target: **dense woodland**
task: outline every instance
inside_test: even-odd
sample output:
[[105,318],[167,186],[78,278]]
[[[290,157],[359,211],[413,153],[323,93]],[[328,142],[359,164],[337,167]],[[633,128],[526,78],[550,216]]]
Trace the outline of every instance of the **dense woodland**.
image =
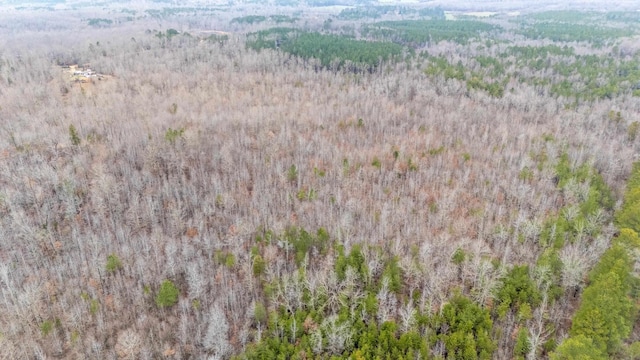
[[640,359],[640,238],[640,12],[498,10],[489,17],[463,12],[464,4],[400,5],[284,0],[271,4],[103,4],[55,2],[1,5],[0,21],[0,359],[607,359]]

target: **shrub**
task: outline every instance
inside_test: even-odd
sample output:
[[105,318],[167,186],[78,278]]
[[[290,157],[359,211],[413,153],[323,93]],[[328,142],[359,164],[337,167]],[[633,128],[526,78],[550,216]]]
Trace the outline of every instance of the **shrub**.
[[192,302],[192,308],[195,310],[199,310],[201,306],[201,303],[199,299],[193,299]]
[[170,307],[176,304],[178,300],[179,291],[173,283],[169,280],[165,280],[162,284],[155,299],[156,305],[161,308],[166,307]]
[[459,248],[458,247],[452,256],[451,260],[454,264],[459,265],[461,265],[464,261],[466,257],[466,255],[463,249]]
[[262,302],[258,302],[255,304],[254,313],[254,318],[256,322],[263,324],[265,324],[267,319],[267,311],[265,306]]
[[519,179],[525,181],[530,182],[532,181],[534,176],[533,172],[530,168],[525,166],[520,172],[519,175]]
[[530,351],[531,347],[528,336],[528,332],[526,328],[522,327],[518,332],[516,343],[514,350],[515,356],[516,354],[516,359],[524,359],[527,354]]
[[252,271],[254,275],[255,276],[259,276],[263,274],[266,268],[266,263],[260,255],[256,255],[253,259]]
[[304,188],[302,189],[301,189],[297,192],[296,197],[299,201],[311,201],[316,199],[317,198],[317,194],[315,190],[313,188],[309,188],[309,189]]
[[43,335],[46,336],[53,330],[53,322],[49,320],[46,320],[48,321],[44,321],[40,326],[40,329]]
[[220,250],[216,250],[214,254],[214,259],[217,264],[225,265],[225,266],[229,268],[233,268],[235,266],[236,262],[235,256],[231,253]]
[[630,345],[625,349],[625,355],[626,355],[628,359],[636,360],[640,359],[640,342],[636,341]]
[[184,128],[176,129],[169,128],[165,133],[165,140],[172,144],[179,138],[182,138],[185,130]]
[[81,140],[74,125],[72,123],[69,127],[69,134],[70,140],[72,145],[76,146],[80,145],[81,141]]
[[633,141],[637,138],[638,132],[640,128],[640,122],[636,121],[633,121],[629,126],[627,130],[627,136],[629,141]]
[[596,281],[586,288],[582,296],[583,300],[575,315],[571,330],[572,337],[583,335],[591,339],[594,347],[604,354],[612,354],[617,351],[622,342],[631,332],[634,317],[633,304],[627,296],[629,289],[629,284],[624,282],[618,275],[618,266],[624,267],[620,262],[612,270],[598,277]]
[[339,280],[344,280],[346,276],[346,271],[348,267],[352,268],[363,278],[365,277],[368,271],[365,259],[360,245],[356,243],[352,248],[348,256],[344,255],[344,249],[341,245],[337,248],[338,256],[335,263],[335,269]]
[[112,20],[103,18],[90,18],[87,23],[89,26],[98,27],[103,27],[111,25],[113,22]]
[[109,273],[114,273],[122,268],[123,266],[119,258],[114,254],[110,254],[107,259],[106,270]]
[[402,285],[402,270],[399,265],[399,259],[397,256],[393,256],[387,261],[385,267],[383,271],[382,278],[388,277],[389,281],[389,289],[395,293],[399,293],[401,289]]
[[98,312],[100,308],[100,304],[98,300],[96,299],[91,299],[90,303],[89,308],[91,314],[94,315]]
[[496,347],[489,334],[493,325],[488,311],[481,308],[473,303],[464,296],[457,295],[442,309],[442,314],[438,320],[440,329],[448,329],[437,336],[445,343],[447,353],[453,359],[491,359],[491,356]]
[[535,284],[529,275],[529,267],[525,265],[521,266],[516,266],[511,270],[503,281],[503,285],[498,292],[497,296],[502,304],[507,304],[518,309],[522,305],[526,303],[532,306],[537,306],[541,298],[540,293]]
[[377,168],[380,169],[381,167],[381,161],[377,158],[379,157],[374,157],[374,159],[373,159],[371,164],[372,166]]
[[287,172],[287,178],[289,182],[296,182],[298,178],[298,171],[295,165],[291,165]]
[[616,213],[616,222],[618,227],[631,229],[637,232],[640,231],[640,162],[634,163],[631,175],[627,183],[627,190],[625,194],[624,204],[620,210]]
[[320,253],[324,253],[327,249],[327,242],[329,238],[328,234],[325,229],[320,228],[315,236],[312,232],[311,234],[304,229],[293,226],[286,229],[282,239],[283,240],[290,245],[294,253],[296,264],[300,265],[310,251],[314,250]]
[[606,359],[598,348],[595,347],[591,339],[583,335],[578,335],[580,336],[571,337],[565,340],[550,357],[551,360],[602,360]]

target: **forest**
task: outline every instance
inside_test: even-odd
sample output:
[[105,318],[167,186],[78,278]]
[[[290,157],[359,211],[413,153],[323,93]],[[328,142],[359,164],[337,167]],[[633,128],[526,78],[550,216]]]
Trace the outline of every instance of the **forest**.
[[0,359],[555,359],[640,359],[640,12],[627,3],[566,4],[559,8],[544,1],[531,5],[513,1],[480,4],[460,2],[392,3],[354,0],[194,2],[100,2],[44,0],[0,4]]

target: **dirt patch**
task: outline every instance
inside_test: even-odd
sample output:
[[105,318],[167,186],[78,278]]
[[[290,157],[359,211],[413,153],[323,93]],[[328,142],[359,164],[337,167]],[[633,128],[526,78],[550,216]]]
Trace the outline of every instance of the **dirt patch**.
[[71,82],[86,84],[94,83],[94,81],[98,81],[107,80],[113,76],[99,73],[90,68],[90,64],[80,65],[75,64],[73,65],[66,66],[62,68],[69,74],[69,78]]

